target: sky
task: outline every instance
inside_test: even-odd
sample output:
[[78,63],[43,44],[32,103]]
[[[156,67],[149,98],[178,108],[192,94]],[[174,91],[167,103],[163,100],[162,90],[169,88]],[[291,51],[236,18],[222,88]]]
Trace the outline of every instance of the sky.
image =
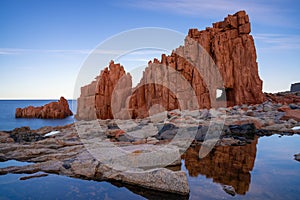
[[[61,95],[69,99],[74,98],[74,86],[80,69],[91,51],[97,46],[113,36],[132,29],[147,27],[156,27],[170,29],[186,35],[190,28],[197,28],[201,30],[211,26],[213,22],[220,21],[229,14],[233,14],[240,10],[245,10],[250,17],[252,34],[255,41],[260,76],[263,81],[263,91],[268,92],[289,91],[291,83],[300,82],[300,12],[300,2],[296,0],[253,0],[249,1],[239,0],[141,0],[118,1],[114,0],[107,1],[81,0],[0,0],[0,99],[58,99]],[[137,59],[146,63],[151,53],[146,56],[136,56],[129,59]]]

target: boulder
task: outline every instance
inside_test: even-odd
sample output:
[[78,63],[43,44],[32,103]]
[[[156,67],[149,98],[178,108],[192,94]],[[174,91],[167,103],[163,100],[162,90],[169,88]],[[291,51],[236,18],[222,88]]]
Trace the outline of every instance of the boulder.
[[229,125],[229,129],[230,129],[232,135],[242,136],[247,137],[251,137],[253,138],[256,131],[256,128],[254,124],[252,123],[248,123],[250,124],[234,125]]
[[53,119],[62,119],[67,117],[73,115],[73,114],[69,107],[68,102],[64,97],[61,97],[59,101],[57,102],[52,102],[47,104],[43,106],[37,107],[30,106],[23,108],[16,108],[15,117],[18,118],[34,118]]
[[296,109],[298,110],[292,110],[290,109],[285,111],[285,115],[280,119],[284,120],[288,120],[293,119],[299,122],[300,122],[300,110]]

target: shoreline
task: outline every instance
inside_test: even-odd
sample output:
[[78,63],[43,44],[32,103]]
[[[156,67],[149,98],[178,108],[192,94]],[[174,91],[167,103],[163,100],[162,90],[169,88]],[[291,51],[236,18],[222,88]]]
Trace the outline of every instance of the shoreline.
[[[300,128],[292,129],[300,126],[300,122],[292,118],[285,118],[287,112],[282,112],[284,107],[287,110],[300,110],[299,104],[292,105],[288,108],[280,103],[265,102],[262,104],[251,106],[242,105],[229,108],[205,109],[194,111],[185,111],[175,110],[158,114],[151,118],[140,119],[134,120],[136,127],[131,126],[132,120],[104,120],[80,121],[64,126],[52,127],[48,126],[33,130],[28,127],[16,128],[12,131],[0,131],[0,161],[15,160],[33,162],[33,164],[22,166],[13,166],[0,169],[0,174],[15,173],[21,173],[32,174],[37,172],[52,173],[83,179],[123,183],[156,191],[171,193],[188,196],[190,190],[185,172],[181,171],[173,171],[163,167],[170,165],[176,166],[180,164],[181,156],[177,156],[179,163],[175,158],[172,149],[177,149],[183,153],[188,147],[202,146],[213,142],[213,148],[221,146],[243,146],[252,142],[255,138],[277,134],[284,135],[300,134]],[[220,134],[215,141],[206,137],[211,121],[224,122]],[[105,150],[114,152],[116,147],[127,151],[126,155],[116,159],[114,164],[105,163],[113,153],[105,154]],[[183,126],[186,134],[194,136],[193,140],[186,144],[181,140],[175,141],[177,133]],[[99,152],[105,156],[100,159],[94,156]],[[153,127],[160,131],[154,134],[150,134]],[[162,151],[156,155],[154,150],[158,148]],[[152,162],[148,162],[143,157],[152,158]],[[133,160],[139,167],[134,166],[130,164]],[[172,158],[174,162],[169,161],[168,157]],[[48,136],[44,136],[50,133],[55,133]],[[125,167],[134,167],[129,170]],[[108,144],[114,145],[112,149]]]

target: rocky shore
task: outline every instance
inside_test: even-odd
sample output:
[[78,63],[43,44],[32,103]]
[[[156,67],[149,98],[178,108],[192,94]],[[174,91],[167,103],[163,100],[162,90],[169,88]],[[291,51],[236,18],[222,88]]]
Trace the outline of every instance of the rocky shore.
[[[11,131],[0,131],[0,161],[14,160],[33,162],[24,166],[11,166],[0,169],[0,174],[15,173],[33,174],[37,172],[52,173],[73,177],[101,181],[111,181],[164,192],[176,193],[185,196],[189,194],[189,188],[185,171],[173,171],[164,167],[168,165],[180,165],[180,156],[186,149],[185,144],[199,145],[211,142],[216,139],[215,146],[240,146],[248,144],[257,136],[266,136],[274,134],[289,135],[300,133],[300,122],[299,118],[300,102],[283,105],[283,104],[270,99],[264,103],[255,105],[243,105],[226,108],[210,109],[204,109],[193,111],[184,111],[176,110],[160,113],[144,119],[128,120],[105,120],[79,121],[63,127],[44,127],[33,131],[28,127],[17,128]],[[109,163],[107,159],[96,156],[113,154],[115,149],[123,149],[127,153],[115,159],[115,163]],[[212,138],[209,131],[213,127],[212,122],[224,122],[220,134]],[[178,132],[184,126],[184,135]],[[188,135],[193,137],[192,141],[187,137],[179,137]],[[143,158],[150,158],[151,162],[146,162]],[[156,153],[155,149],[161,149],[160,153]],[[300,158],[298,153],[294,159]],[[175,155],[176,151],[181,153]]]
[[[249,187],[250,179],[249,173],[254,164],[257,138],[274,134],[289,135],[300,133],[300,98],[299,93],[262,94],[262,81],[259,76],[254,39],[250,34],[251,30],[249,18],[245,11],[240,11],[204,30],[190,29],[183,45],[174,50],[170,56],[162,55],[161,60],[155,59],[149,62],[138,85],[132,89],[132,78],[120,64],[110,63],[93,82],[81,88],[81,93],[78,102],[76,117],[79,121],[63,127],[45,127],[35,130],[25,127],[17,128],[11,131],[0,131],[0,161],[14,160],[32,162],[24,166],[12,166],[0,168],[0,175],[11,173],[34,174],[30,176],[25,176],[24,179],[41,177],[51,173],[84,179],[100,181],[109,181],[115,184],[125,185],[128,189],[139,193],[143,189],[142,195],[147,196],[149,191],[157,191],[168,193],[165,199],[169,199],[171,193],[178,195],[173,199],[188,199],[190,190],[186,173],[179,170],[181,166],[181,158],[185,157],[192,162],[186,164],[186,168],[190,167],[195,160],[202,159],[198,171],[202,171],[201,166],[220,161],[222,159],[210,159],[212,149],[218,158],[224,157],[225,146],[249,146],[248,156],[238,158],[234,164],[229,166],[234,171],[243,163],[241,176],[247,180],[244,185],[240,182],[233,183],[229,180],[222,180],[224,190],[231,195],[245,193]],[[39,118],[62,118],[72,115],[67,101],[63,97],[58,101],[39,107],[16,108],[16,117]],[[227,169],[222,170],[216,169],[214,175],[209,171],[202,172],[217,180],[220,175],[225,174]],[[186,87],[175,74],[184,78],[190,87]],[[184,154],[190,146],[193,157]],[[237,149],[231,149],[232,155],[238,155]],[[211,73],[214,67],[220,74]],[[295,159],[299,161],[299,154],[295,154]],[[228,177],[235,177],[228,171]],[[217,98],[218,89],[222,94]],[[196,94],[188,94],[192,89]],[[194,66],[206,66],[199,69]],[[37,171],[44,173],[36,175]],[[206,51],[200,50],[199,45]]]

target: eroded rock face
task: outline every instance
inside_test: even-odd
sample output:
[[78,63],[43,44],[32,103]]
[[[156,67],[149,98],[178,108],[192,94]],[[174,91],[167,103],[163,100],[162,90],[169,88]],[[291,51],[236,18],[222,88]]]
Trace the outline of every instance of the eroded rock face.
[[[132,84],[130,73],[126,75],[125,69],[119,64],[115,64],[112,60],[107,68],[101,71],[100,76],[96,77],[96,80],[92,82],[92,83],[81,88],[81,94],[79,99],[78,97],[78,108],[76,118],[79,119],[91,120],[96,118],[101,119],[110,119],[114,118],[111,108],[112,108],[112,95],[117,83],[122,85],[122,90],[117,93],[116,101],[123,96],[128,96],[127,92],[131,92]],[[123,77],[120,84],[117,82]],[[119,106],[118,111],[122,108]],[[119,103],[123,104],[126,102],[121,102]]]
[[61,97],[59,101],[57,102],[52,102],[47,104],[43,106],[37,107],[29,106],[25,108],[17,108],[15,113],[15,117],[18,118],[34,118],[53,119],[62,119],[67,117],[73,115],[73,114],[69,107],[68,102],[64,97]]
[[207,51],[213,59],[218,67],[223,79],[227,97],[227,102],[229,106],[243,104],[254,104],[263,102],[262,82],[258,74],[258,68],[256,60],[256,51],[253,38],[249,33],[251,31],[249,18],[245,11],[240,11],[233,15],[229,15],[222,21],[213,24],[213,28],[207,28],[206,30],[200,31],[196,29],[190,29],[188,36],[198,41]]
[[[109,119],[113,118],[111,107],[112,100],[111,97],[114,89],[120,78],[126,75],[125,72],[124,68],[120,64],[116,64],[115,65],[113,61],[109,64],[109,68],[110,69],[106,68],[102,71],[99,79],[95,89],[95,105],[96,117],[100,119]],[[130,81],[128,81],[124,83],[124,87],[127,87],[126,83],[131,89],[131,78]]]
[[[149,62],[138,85],[131,89],[132,84],[130,75],[125,73],[124,68],[119,64],[109,63],[109,69],[105,68],[97,79],[89,85],[82,87],[81,91],[81,95],[78,101],[78,109],[77,114],[79,119],[140,118],[148,117],[151,109],[155,111],[173,110],[178,108],[182,110],[195,110],[201,108],[209,108],[219,106],[216,97],[216,89],[223,88],[223,95],[227,101],[225,106],[230,106],[244,104],[256,104],[264,102],[264,96],[262,92],[262,82],[258,74],[258,68],[256,60],[256,51],[253,38],[250,34],[251,29],[248,15],[243,10],[233,15],[229,15],[221,22],[214,23],[212,28],[207,28],[201,32],[196,29],[190,29],[183,45],[173,51],[171,55],[167,56],[163,54],[161,60],[155,59]],[[217,77],[208,73],[213,70],[207,55],[209,55],[215,63],[217,68],[223,80],[213,84],[213,82]],[[195,69],[195,63],[200,65],[205,69],[199,70]],[[116,86],[117,88],[114,98],[112,100],[112,94]],[[155,105],[160,105],[160,109],[152,109]],[[204,47],[199,49],[198,44]],[[115,105],[113,101],[118,101]],[[117,82],[121,80],[121,84]],[[184,82],[188,84],[181,84]]]

